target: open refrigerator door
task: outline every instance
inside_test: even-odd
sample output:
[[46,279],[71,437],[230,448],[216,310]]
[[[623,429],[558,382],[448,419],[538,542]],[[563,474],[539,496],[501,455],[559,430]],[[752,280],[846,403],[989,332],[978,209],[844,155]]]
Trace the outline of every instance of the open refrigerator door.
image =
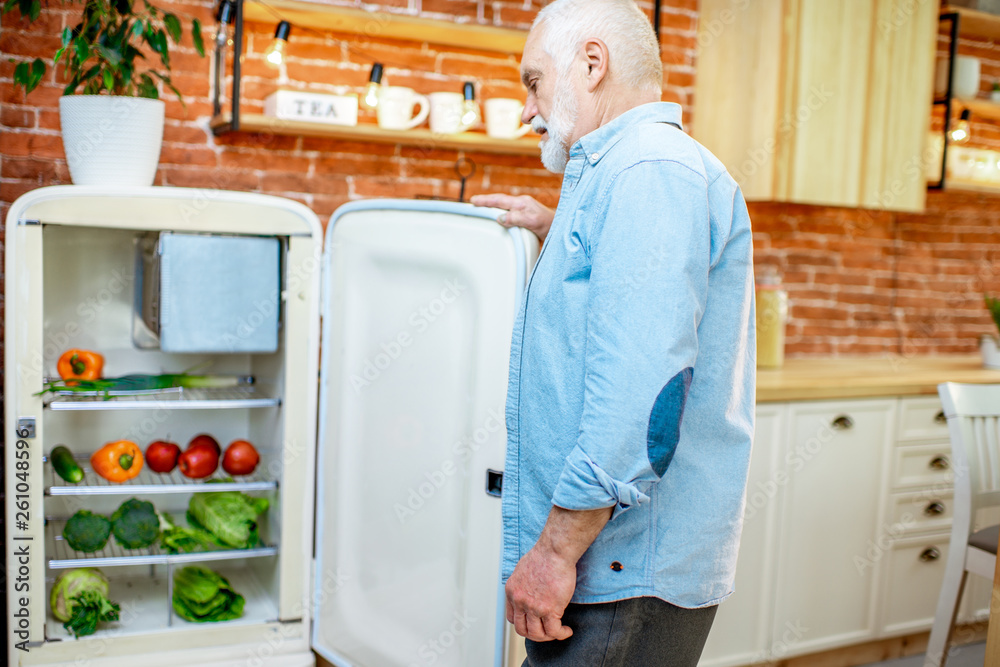
[[[308,638],[319,329],[319,303],[322,229],[313,212],[296,202],[261,195],[192,189],[59,186],[35,190],[17,200],[8,213],[6,239],[5,457],[7,560],[13,574],[8,590],[8,665],[222,665],[262,661],[295,667],[313,664]],[[144,454],[156,439],[184,445],[200,434],[209,434],[224,448],[236,439],[250,442],[261,458],[253,470],[228,474],[215,461],[211,471],[155,472],[151,461],[110,459],[127,474],[90,460],[106,443],[129,441]],[[210,375],[226,387],[149,387],[82,391],[80,386],[54,384],[59,357],[71,347],[99,351],[105,358],[103,377],[191,373]],[[94,567],[109,581],[105,597],[119,607],[116,620],[106,614],[91,632],[71,632],[50,608],[50,595],[61,574]],[[125,529],[134,520],[150,531],[148,511],[202,538],[169,546],[161,534],[152,542]],[[187,567],[202,567],[200,580],[176,576]],[[214,581],[200,600],[191,582]],[[66,447],[61,466],[53,465],[53,450]]]
[[[349,204],[334,215],[324,256],[321,227],[313,212],[298,203],[263,195],[195,189],[58,186],[31,191],[12,204],[6,226],[5,475],[8,573],[8,664],[171,667],[312,667],[315,652],[341,666],[501,665],[504,629],[499,585],[501,476],[505,438],[503,411],[511,327],[538,245],[530,232],[503,229],[492,220],[497,212],[456,204],[386,200]],[[261,456],[253,471],[156,472],[152,460],[124,480],[90,459],[108,443],[130,441],[145,455],[156,440],[185,444],[206,433],[220,444],[249,440]],[[103,376],[205,373],[229,386],[96,388],[53,383],[62,353],[73,348],[99,351],[105,358]],[[52,612],[49,599],[62,574],[94,568],[109,582],[103,595],[119,609],[82,634]],[[157,539],[141,544],[118,526],[127,509],[157,512]],[[89,544],[69,523],[80,517],[113,526]],[[235,535],[206,508],[237,505],[214,513],[241,518]],[[321,289],[325,313],[323,374],[319,368]],[[163,538],[171,524],[182,529],[176,543]]]
[[504,409],[511,331],[527,276],[537,254],[537,238],[522,230],[506,230],[495,222],[496,211],[443,202],[380,200],[351,203],[335,213],[327,232],[317,477],[317,510],[313,650],[338,667],[437,665],[458,667],[502,665],[504,623],[499,582],[501,544],[500,491],[506,439]]

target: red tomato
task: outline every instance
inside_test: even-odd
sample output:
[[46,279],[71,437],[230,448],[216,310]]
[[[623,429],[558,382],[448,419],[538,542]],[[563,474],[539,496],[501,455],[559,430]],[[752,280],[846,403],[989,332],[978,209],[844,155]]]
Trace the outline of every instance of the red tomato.
[[151,470],[160,473],[169,473],[175,468],[181,451],[177,444],[165,441],[153,441],[147,448],[146,453],[146,463]]
[[208,444],[213,448],[217,456],[221,456],[222,450],[217,440],[213,437],[207,434],[200,434],[191,439],[188,445],[188,450],[197,445]]
[[189,447],[179,456],[179,468],[184,475],[190,478],[198,479],[210,476],[218,468],[219,456],[211,444],[203,442]]
[[222,464],[223,469],[228,473],[232,475],[249,475],[254,471],[259,462],[260,458],[259,454],[251,443],[245,440],[234,440],[227,448],[223,457]]

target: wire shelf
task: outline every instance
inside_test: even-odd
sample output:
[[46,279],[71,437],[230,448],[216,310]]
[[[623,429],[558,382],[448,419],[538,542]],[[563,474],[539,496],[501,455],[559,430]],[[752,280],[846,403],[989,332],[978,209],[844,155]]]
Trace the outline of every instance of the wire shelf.
[[174,387],[158,390],[106,395],[102,393],[60,393],[47,399],[46,407],[52,410],[95,410],[206,409],[237,409],[275,407],[280,405],[281,399],[254,385],[242,385],[228,388],[190,388]]
[[[67,520],[47,518],[45,529],[47,562],[50,569],[64,569],[80,567],[104,567],[167,564],[182,564],[198,562],[248,559],[275,556],[279,550],[276,545],[262,544],[252,549],[222,549],[214,551],[200,551],[189,553],[171,554],[162,549],[158,543],[145,548],[135,549],[127,549],[118,544],[114,536],[110,536],[104,548],[92,553],[84,553],[72,549],[61,535]],[[179,518],[174,522],[181,523]]]
[[177,467],[171,473],[155,473],[146,464],[137,477],[122,483],[112,483],[94,472],[87,457],[74,457],[85,473],[83,480],[76,484],[68,483],[58,475],[46,456],[43,468],[43,483],[45,496],[136,495],[171,494],[203,492],[244,491],[260,491],[278,488],[278,481],[270,478],[265,466],[260,464],[252,474],[233,478],[220,467],[209,478],[193,479],[184,476]]

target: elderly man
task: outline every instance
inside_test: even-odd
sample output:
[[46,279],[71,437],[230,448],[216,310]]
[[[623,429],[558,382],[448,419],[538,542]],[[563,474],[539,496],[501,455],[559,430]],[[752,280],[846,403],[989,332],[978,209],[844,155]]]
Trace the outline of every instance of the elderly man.
[[507,617],[527,640],[528,666],[696,666],[718,605],[732,590],[753,429],[755,355],[751,227],[742,194],[719,161],[682,131],[680,106],[660,102],[662,71],[657,42],[647,19],[631,0],[557,0],[540,11],[525,46],[520,72],[528,93],[523,118],[541,134],[542,161],[548,170],[564,174],[560,200],[549,229],[549,211],[532,199],[483,194],[473,202],[510,209],[504,222],[532,228],[546,239],[513,330],[507,407],[508,449],[503,490],[504,534],[503,575],[506,581]]

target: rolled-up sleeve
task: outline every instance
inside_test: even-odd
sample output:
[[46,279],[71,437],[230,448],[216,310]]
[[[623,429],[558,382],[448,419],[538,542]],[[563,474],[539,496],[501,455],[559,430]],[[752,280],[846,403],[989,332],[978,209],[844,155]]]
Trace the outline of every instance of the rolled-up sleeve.
[[703,176],[671,160],[643,161],[624,170],[614,178],[600,200],[606,211],[583,240],[591,263],[588,287],[584,403],[576,446],[567,458],[552,496],[553,504],[570,510],[584,510],[615,506],[613,517],[632,506],[649,501],[649,488],[665,475],[678,445],[683,411],[692,382],[698,350],[698,326],[706,306],[712,247],[707,184]]

